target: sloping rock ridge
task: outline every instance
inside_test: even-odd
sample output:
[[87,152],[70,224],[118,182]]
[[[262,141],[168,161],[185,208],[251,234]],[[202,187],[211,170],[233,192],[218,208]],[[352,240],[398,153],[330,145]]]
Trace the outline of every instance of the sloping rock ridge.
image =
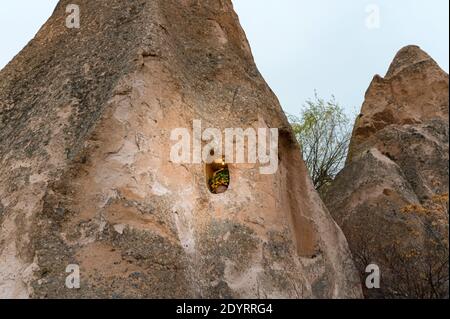
[[373,262],[380,268],[381,276],[380,289],[365,290],[366,297],[413,298],[439,298],[448,296],[448,195],[449,173],[448,76],[429,55],[416,46],[408,46],[399,51],[385,77],[375,76],[367,92],[361,113],[355,124],[346,165],[326,193],[325,202],[331,213],[345,233],[362,278],[366,278],[365,268]]
[[[314,190],[287,121],[276,98],[257,70],[247,40],[229,0],[121,0],[77,1],[81,12],[80,28],[69,29],[65,25],[69,0],[62,0],[34,39],[0,74],[0,298],[213,298],[277,298],[357,298],[362,296],[359,279],[345,238]],[[174,164],[170,159],[171,131],[176,128],[192,128],[193,120],[201,120],[203,127],[224,128],[279,128],[279,167],[274,175],[261,175],[256,164],[229,164],[231,185],[224,194],[211,194],[205,181],[205,167],[201,164]],[[68,265],[80,266],[80,289],[69,289],[66,284]]]

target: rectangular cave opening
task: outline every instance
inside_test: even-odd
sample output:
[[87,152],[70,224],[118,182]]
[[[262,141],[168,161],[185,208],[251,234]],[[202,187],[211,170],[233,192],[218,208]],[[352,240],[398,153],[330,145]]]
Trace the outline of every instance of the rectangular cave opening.
[[229,169],[224,157],[215,160],[211,163],[205,165],[205,173],[207,186],[210,192],[214,194],[220,194],[225,192],[228,190],[230,183],[230,174]]

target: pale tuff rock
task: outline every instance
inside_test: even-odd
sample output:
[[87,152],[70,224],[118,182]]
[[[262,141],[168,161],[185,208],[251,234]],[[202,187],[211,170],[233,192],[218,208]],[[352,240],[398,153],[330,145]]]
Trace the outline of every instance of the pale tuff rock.
[[359,116],[355,125],[350,147],[349,161],[366,149],[364,142],[370,139],[375,133],[392,124],[400,125],[413,124],[419,124],[434,119],[440,119],[448,122],[448,76],[429,55],[416,46],[407,46],[399,51],[391,65],[385,77],[375,76],[366,93],[364,102]]
[[[382,288],[365,291],[367,297],[443,297],[434,292],[430,295],[421,288],[413,289],[411,280],[422,280],[423,272],[419,259],[430,254],[431,259],[438,258],[438,250],[427,245],[434,240],[448,254],[448,214],[443,214],[443,219],[428,220],[434,216],[418,217],[404,210],[411,205],[420,207],[428,205],[437,196],[448,194],[449,176],[448,75],[424,52],[416,46],[409,46],[402,49],[395,58],[385,78],[376,75],[369,88],[359,117],[356,122],[350,146],[350,153],[345,166],[327,192],[325,201],[330,212],[344,231],[362,277],[366,278],[365,267],[372,261],[380,266],[382,273]],[[447,272],[432,268],[428,275],[447,277],[447,282],[441,287],[432,287],[430,291],[439,290],[448,296],[448,259],[447,255]],[[430,230],[439,232],[441,239],[436,240]]]
[[[0,296],[75,298],[100,297],[113,298],[136,297],[256,297],[321,298],[361,297],[360,285],[345,239],[314,190],[287,121],[276,98],[256,69],[247,41],[229,0],[192,1],[188,0],[123,0],[78,1],[82,13],[80,29],[65,28],[65,7],[71,1],[63,0],[35,38],[0,74],[0,88]],[[230,127],[251,127],[262,119],[268,127],[280,129],[279,169],[275,175],[260,175],[257,165],[229,164],[232,183],[227,193],[212,195],[205,184],[205,165],[193,164],[180,165],[170,162],[170,132],[175,128],[190,128],[194,119],[200,119],[204,126],[222,129]],[[70,264],[80,265],[81,289],[65,288],[66,267]]]

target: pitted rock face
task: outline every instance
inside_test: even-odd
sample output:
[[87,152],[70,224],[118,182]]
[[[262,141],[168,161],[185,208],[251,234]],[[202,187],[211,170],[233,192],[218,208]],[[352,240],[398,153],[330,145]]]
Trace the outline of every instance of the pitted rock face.
[[[0,74],[0,223],[0,297],[54,297],[61,298],[94,297],[118,298],[133,297],[268,297],[308,298],[313,297],[361,297],[360,284],[344,237],[315,192],[286,119],[276,98],[257,70],[247,40],[229,0],[134,0],[80,0],[81,29],[65,28],[66,6],[71,0],[60,1],[52,16],[26,48]],[[178,165],[170,161],[171,131],[176,128],[192,128],[192,120],[201,120],[204,128],[280,128],[279,169],[274,175],[260,175],[258,164],[229,164],[231,185],[225,193],[212,195],[205,182],[205,166],[200,164]],[[66,267],[70,264],[80,265],[81,289],[66,289]]]
[[368,89],[360,117],[356,122],[346,165],[327,191],[325,202],[331,213],[343,230],[347,238],[361,276],[366,277],[365,268],[370,263],[375,263],[380,267],[382,278],[381,289],[364,290],[367,297],[434,298],[448,297],[448,200],[449,168],[448,75],[424,52],[414,45],[401,50],[395,58],[385,78],[376,76]]
[[441,119],[448,122],[448,84],[448,76],[429,55],[416,46],[407,46],[399,51],[392,63],[385,77],[375,76],[367,91],[361,111],[354,128],[349,154],[347,161],[349,162],[356,156],[367,150],[364,146],[364,142],[370,139],[375,133],[392,124],[402,125],[411,124],[419,124],[432,119]]

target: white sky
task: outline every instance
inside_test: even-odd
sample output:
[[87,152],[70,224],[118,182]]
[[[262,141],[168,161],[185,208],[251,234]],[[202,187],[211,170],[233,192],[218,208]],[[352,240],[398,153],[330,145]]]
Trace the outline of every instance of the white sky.
[[[301,106],[307,98],[312,97],[316,88],[320,96],[327,98],[333,93],[339,102],[350,112],[356,112],[360,107],[366,90],[374,74],[384,74],[396,52],[402,47],[409,44],[418,44],[433,57],[448,73],[449,65],[449,0],[245,0],[232,0],[249,39],[259,69],[280,100],[284,109],[290,113],[298,114]],[[51,14],[58,0],[13,0],[0,3],[0,69],[4,66],[25,46]],[[366,26],[367,16],[376,17],[365,11],[370,3],[379,7],[379,28],[371,29]]]
[[[339,102],[350,112],[358,112],[373,75],[378,74],[384,75],[390,63],[398,50],[407,44],[416,44],[426,51],[448,72],[449,64],[449,0],[443,0],[267,0],[232,0],[251,44],[258,67],[280,100],[285,111],[296,114],[305,100],[313,96],[315,88],[321,96],[327,98],[334,94]],[[369,15],[365,10],[370,3],[379,6],[380,28],[370,29],[366,27],[366,20]]]

